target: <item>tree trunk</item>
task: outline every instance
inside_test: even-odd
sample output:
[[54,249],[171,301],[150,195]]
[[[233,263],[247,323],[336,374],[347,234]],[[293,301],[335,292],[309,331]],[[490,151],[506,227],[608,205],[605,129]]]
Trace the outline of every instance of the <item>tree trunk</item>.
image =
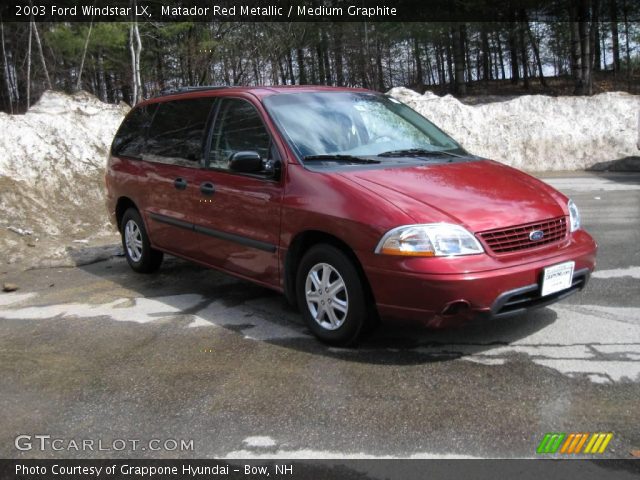
[[604,30],[600,36],[600,43],[601,41],[600,47],[602,67],[606,71],[607,63],[606,47],[605,43],[606,33],[605,34]]
[[370,61],[368,27],[367,22],[363,22],[363,41],[360,47],[358,67],[361,84],[363,88],[368,88],[369,84],[367,72],[367,63]]
[[364,88],[368,88],[367,68],[366,65],[370,58],[369,54],[368,41],[368,30],[366,22],[364,22],[361,32],[362,37],[361,37],[363,41],[360,42],[359,49],[356,61],[357,63],[357,77],[359,77],[360,85]]
[[296,83],[296,78],[294,74],[293,73],[293,57],[291,54],[291,50],[289,50],[286,55],[285,58],[285,64],[287,68],[287,73],[289,76],[289,85],[295,85]]
[[280,74],[280,80],[281,84],[286,85],[287,83],[287,75],[285,67],[284,67],[282,62],[282,58],[279,58],[275,61],[277,62],[277,66],[279,70]]
[[423,83],[423,71],[421,57],[420,46],[417,37],[414,37],[414,54],[416,69],[415,77],[415,81],[416,85],[422,87]]
[[620,72],[620,52],[619,43],[618,20],[618,16],[617,5],[616,0],[610,0],[610,14],[611,22],[612,44],[613,64],[613,68],[614,72]]
[[[448,34],[445,40],[445,47],[447,68],[448,82],[450,84],[450,88],[453,92],[455,89],[455,83],[454,70],[451,41],[451,38]],[[452,29],[453,37],[455,37],[455,29]]]
[[4,23],[0,20],[0,33],[2,46],[3,62],[4,68],[5,82],[7,89],[9,104],[10,113],[13,114],[13,99],[14,97],[10,75],[8,62],[7,57],[5,44],[4,27]]
[[[472,79],[472,73],[470,57],[470,49],[468,43],[467,29],[465,24],[461,24],[460,28],[461,34],[461,42],[465,60],[466,73],[467,75],[466,81],[471,83]],[[465,91],[466,93],[466,86]]]
[[506,75],[504,59],[502,44],[502,43],[499,32],[496,32],[495,37],[499,58],[500,68],[502,81],[506,79]]
[[252,57],[252,65],[255,85],[259,85],[262,83],[260,77],[259,69],[258,64],[255,57]]
[[438,85],[443,85],[446,83],[444,71],[444,59],[442,51],[442,47],[440,42],[438,42],[435,48],[436,50],[435,54],[436,62],[436,68],[438,76],[438,82],[437,80]]
[[106,84],[107,100],[108,101],[113,103],[117,103],[119,99],[118,91],[115,87],[116,82],[113,75],[111,73],[107,73],[105,77]]
[[570,9],[570,37],[571,59],[571,73],[574,80],[574,93],[578,94],[582,87],[582,78],[580,42],[580,31],[578,19],[578,11],[573,3]]
[[523,86],[525,90],[529,90],[529,63],[528,58],[527,47],[524,34],[527,27],[522,20],[524,14],[524,10],[521,11],[519,26],[518,24],[518,41],[520,48],[521,60],[522,64],[523,80]]
[[579,28],[581,55],[581,88],[579,93],[583,95],[591,95],[592,91],[591,61],[589,27],[590,22],[589,15],[589,0],[581,0],[579,8]]
[[316,63],[313,54],[312,50],[311,52],[309,61],[310,73],[310,82],[313,86],[313,84],[317,84],[317,80]]
[[518,85],[520,77],[519,72],[519,65],[517,47],[517,25],[515,22],[515,15],[512,20],[509,24],[509,29],[508,40],[510,60],[511,72],[511,84]]
[[600,4],[600,0],[593,0],[593,9],[590,35],[592,59],[591,64],[594,71],[601,71],[601,64],[600,33],[600,20],[599,16]]
[[[427,65],[428,81],[429,85],[432,85],[436,83],[436,80],[435,75],[433,69],[433,64],[430,58],[428,44],[424,43],[424,50],[426,54],[425,58],[426,58]],[[437,60],[437,55],[435,55],[435,56]]]
[[[137,104],[142,98],[140,67],[140,56],[142,48],[137,19],[133,18],[130,27],[129,46],[131,55],[132,69],[132,87],[133,91],[132,102],[131,101],[132,106]],[[136,5],[136,1],[132,1],[134,12]]]
[[319,37],[318,42],[316,46],[316,52],[318,63],[318,71],[319,83],[323,83],[326,82],[326,78],[324,58],[325,53],[323,50],[322,39],[322,35],[319,31]]
[[137,94],[137,87],[135,71],[136,67],[135,50],[134,46],[133,31],[133,22],[131,22],[129,34],[129,46],[131,57],[132,81],[132,86],[133,94],[130,103],[132,107],[136,104]]
[[33,21],[30,21],[29,24],[28,47],[27,62],[27,74],[26,97],[26,105],[27,111],[30,107],[30,98],[31,76],[31,51],[32,37]]
[[377,79],[376,86],[379,91],[385,91],[384,82],[384,74],[382,62],[382,46],[379,38],[376,42],[376,73]]
[[482,77],[485,82],[491,80],[492,73],[491,68],[491,54],[487,29],[486,24],[482,24],[481,37],[482,52],[481,55]]
[[304,57],[304,52],[302,48],[297,48],[296,51],[298,67],[298,72],[299,84],[302,85],[307,84],[307,79],[305,70]]
[[33,22],[33,29],[37,47],[38,47],[39,53],[48,89],[52,89],[52,86],[47,67],[40,38],[37,27],[37,23]]
[[546,80],[543,73],[542,63],[541,61],[537,39],[534,36],[529,23],[526,19],[526,26],[534,55],[534,58],[537,66],[540,82],[543,87],[547,86]]
[[464,31],[463,26],[458,24],[451,28],[453,55],[453,59],[455,71],[455,76],[454,89],[456,94],[461,95],[466,94],[466,84],[464,78],[465,64],[464,60],[465,56],[463,49]]
[[80,90],[82,85],[81,80],[82,75],[84,67],[85,60],[88,47],[92,29],[93,19],[90,24],[84,46],[81,62],[77,79],[76,90]]
[[342,31],[342,23],[335,23],[334,50],[334,59],[336,76],[336,80],[337,86],[344,86],[343,54]]
[[104,56],[102,51],[99,51],[98,56],[98,78],[100,95],[100,99],[104,102],[108,102],[108,97],[106,81],[104,63]]
[[323,54],[324,67],[325,77],[324,81],[326,85],[331,85],[333,84],[331,72],[331,66],[329,56],[329,46],[328,37],[326,29],[322,29],[321,34],[321,43]]
[[626,56],[626,73],[628,88],[630,91],[631,87],[631,77],[632,67],[630,53],[630,42],[629,38],[630,34],[629,27],[628,11],[628,7],[627,0],[623,0],[623,10],[625,30]]
[[492,78],[495,79],[499,79],[500,77],[500,70],[499,72],[500,65],[500,61],[497,50],[494,43],[491,48],[491,58]]

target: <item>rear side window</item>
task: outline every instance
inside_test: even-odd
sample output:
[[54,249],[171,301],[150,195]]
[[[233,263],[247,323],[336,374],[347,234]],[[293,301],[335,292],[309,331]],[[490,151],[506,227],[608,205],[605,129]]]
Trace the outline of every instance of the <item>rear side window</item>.
[[144,147],[146,137],[146,133],[151,123],[157,104],[152,104],[136,108],[126,117],[115,136],[112,146],[112,155],[117,156],[140,157]]
[[203,139],[209,115],[214,99],[210,97],[206,98],[173,101],[160,103],[150,128],[146,145],[144,149],[144,159],[154,161],[194,167],[198,166],[203,156]]

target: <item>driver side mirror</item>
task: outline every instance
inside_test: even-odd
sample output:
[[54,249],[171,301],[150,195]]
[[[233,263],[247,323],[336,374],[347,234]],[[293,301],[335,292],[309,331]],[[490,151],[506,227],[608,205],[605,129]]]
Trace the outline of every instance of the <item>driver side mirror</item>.
[[256,151],[239,151],[232,154],[229,161],[229,168],[234,171],[244,173],[258,173],[262,171],[262,158]]

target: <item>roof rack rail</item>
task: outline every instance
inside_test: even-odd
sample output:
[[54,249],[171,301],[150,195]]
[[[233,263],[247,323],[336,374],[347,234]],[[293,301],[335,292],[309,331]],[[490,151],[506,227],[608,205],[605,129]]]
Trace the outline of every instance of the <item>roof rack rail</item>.
[[171,95],[180,93],[184,93],[194,91],[198,91],[215,90],[229,88],[228,86],[217,86],[214,85],[210,86],[192,86],[174,87],[166,88],[162,90],[157,94],[153,98],[167,95]]

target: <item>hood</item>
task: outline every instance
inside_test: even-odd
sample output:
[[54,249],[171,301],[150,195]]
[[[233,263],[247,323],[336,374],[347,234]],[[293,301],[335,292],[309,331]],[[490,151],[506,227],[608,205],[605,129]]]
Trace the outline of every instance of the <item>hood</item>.
[[417,223],[450,222],[457,223],[475,232],[539,221],[569,214],[565,211],[567,198],[545,183],[520,171],[493,161],[483,160],[479,161],[419,166],[415,167],[361,170],[340,174],[386,199],[402,210]]

